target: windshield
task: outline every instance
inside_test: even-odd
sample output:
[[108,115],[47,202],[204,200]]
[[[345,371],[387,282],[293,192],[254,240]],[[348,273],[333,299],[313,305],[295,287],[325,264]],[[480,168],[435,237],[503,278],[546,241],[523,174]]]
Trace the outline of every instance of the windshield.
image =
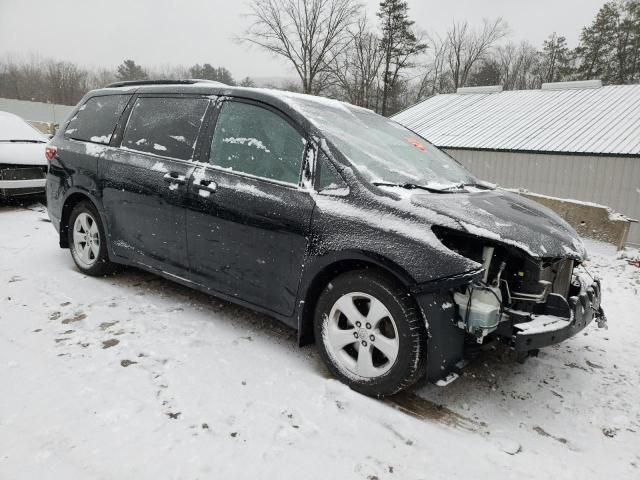
[[476,179],[467,170],[446,154],[424,139],[396,122],[367,110],[330,100],[321,101],[306,99],[296,96],[295,103],[327,136],[359,171],[372,183],[409,184],[426,185],[435,187],[477,183]]

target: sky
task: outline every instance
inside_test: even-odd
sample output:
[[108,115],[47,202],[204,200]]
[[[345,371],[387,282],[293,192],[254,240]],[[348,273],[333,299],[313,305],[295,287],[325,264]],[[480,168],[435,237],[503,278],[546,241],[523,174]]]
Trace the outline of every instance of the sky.
[[[285,62],[256,47],[250,47],[236,40],[248,25],[247,0],[0,0],[0,56],[10,55],[26,57],[33,54],[76,62],[86,67],[101,67],[114,68],[126,58],[131,58],[144,66],[181,65],[189,66],[200,62],[228,68],[236,78],[294,76],[293,71]],[[501,17],[509,23],[512,41],[527,40],[539,46],[551,32],[566,36],[571,47],[577,44],[581,28],[591,22],[605,0],[409,0],[410,15],[419,28],[430,33],[443,33],[451,22],[467,20],[474,25],[486,18]],[[375,13],[380,0],[363,0],[371,21],[376,21]]]

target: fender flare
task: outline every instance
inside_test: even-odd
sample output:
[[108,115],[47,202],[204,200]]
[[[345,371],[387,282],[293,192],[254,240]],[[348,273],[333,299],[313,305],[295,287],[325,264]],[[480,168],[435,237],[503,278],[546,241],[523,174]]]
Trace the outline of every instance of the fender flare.
[[83,197],[91,202],[97,210],[105,232],[107,249],[110,258],[113,258],[114,254],[111,247],[110,235],[108,230],[109,226],[106,220],[102,203],[93,193],[86,189],[75,187],[71,187],[66,193],[62,205],[61,216],[59,222],[60,248],[68,248],[67,234],[69,225],[65,223],[68,219],[72,209],[75,204],[79,203],[83,199],[79,198],[70,202],[72,196]]

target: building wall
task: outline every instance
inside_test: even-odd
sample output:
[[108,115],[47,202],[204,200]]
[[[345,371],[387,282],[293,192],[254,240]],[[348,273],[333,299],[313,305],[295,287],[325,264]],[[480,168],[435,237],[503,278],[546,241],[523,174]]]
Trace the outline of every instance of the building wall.
[[0,98],[0,111],[4,111],[12,113],[19,116],[25,120],[51,123],[56,124],[62,124],[74,107],[70,106],[20,100]]
[[[640,220],[640,157],[617,157],[501,152],[447,149],[447,152],[459,161],[480,178],[510,188],[524,188],[535,193],[592,202],[604,205],[629,217]],[[632,224],[628,243],[640,244],[640,224]]]

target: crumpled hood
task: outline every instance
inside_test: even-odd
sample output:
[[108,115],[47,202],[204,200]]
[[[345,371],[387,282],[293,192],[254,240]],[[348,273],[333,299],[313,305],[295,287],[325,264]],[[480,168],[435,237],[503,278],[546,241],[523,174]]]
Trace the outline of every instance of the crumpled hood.
[[580,238],[572,227],[551,210],[535,202],[513,193],[500,189],[470,193],[436,194],[416,194],[411,197],[411,205],[425,208],[440,215],[451,218],[455,229],[519,248],[537,258],[572,258],[581,262],[586,256],[586,250]]

